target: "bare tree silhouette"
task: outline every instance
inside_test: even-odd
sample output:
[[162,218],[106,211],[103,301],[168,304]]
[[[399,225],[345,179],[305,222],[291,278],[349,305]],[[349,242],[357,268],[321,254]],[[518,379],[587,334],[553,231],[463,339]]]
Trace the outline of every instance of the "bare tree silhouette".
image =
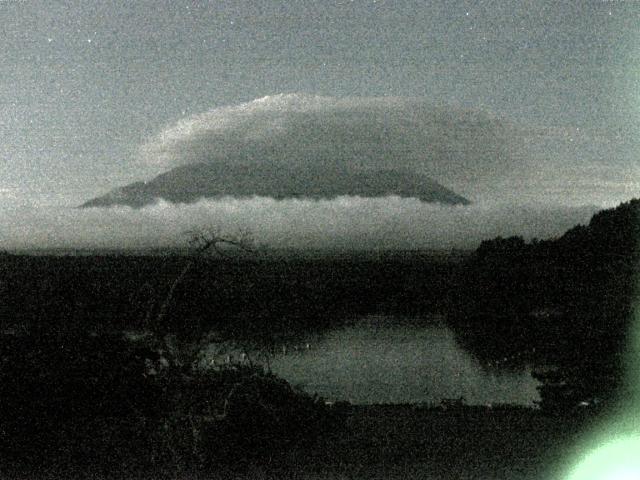
[[177,289],[181,286],[191,271],[204,256],[212,254],[220,258],[232,258],[240,252],[241,254],[254,253],[256,249],[252,236],[249,231],[241,231],[236,234],[221,234],[218,229],[212,227],[191,230],[185,232],[189,246],[186,256],[186,262],[178,275],[174,278],[165,294],[158,296],[147,304],[144,323],[144,327],[152,333],[155,341],[160,345],[163,351],[169,353],[171,363],[184,364],[186,359],[190,360],[200,351],[201,343],[211,341],[210,335],[198,342],[185,345],[177,345],[175,333],[176,329],[176,319],[168,319]]

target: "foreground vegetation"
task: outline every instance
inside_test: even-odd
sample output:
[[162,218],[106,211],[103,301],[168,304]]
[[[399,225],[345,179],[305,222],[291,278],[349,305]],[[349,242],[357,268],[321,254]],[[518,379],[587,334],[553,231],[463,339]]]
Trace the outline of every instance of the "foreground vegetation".
[[[243,450],[230,450],[235,461],[207,460],[196,469],[195,462],[180,467],[166,462],[149,462],[142,465],[140,458],[125,450],[131,447],[131,442],[108,453],[113,456],[106,461],[84,450],[73,464],[68,461],[68,451],[62,450],[57,457],[44,464],[29,463],[26,468],[2,463],[0,473],[4,478],[96,478],[150,480],[159,478],[228,479],[394,479],[460,480],[460,479],[545,480],[558,477],[554,474],[567,468],[566,459],[576,457],[572,448],[580,438],[590,419],[581,415],[565,416],[560,420],[539,410],[505,406],[501,408],[468,407],[455,411],[417,405],[344,406],[333,414],[337,420],[331,429],[313,435],[313,441],[286,442],[286,449],[252,450],[253,454]],[[226,449],[207,452],[215,459],[228,453],[232,445],[236,449],[232,435]]]
[[13,469],[87,469],[92,472],[119,470],[124,467],[143,471],[150,468],[169,473],[208,470],[267,459],[274,465],[292,444],[308,445],[324,432],[334,428],[334,415],[321,400],[295,390],[285,382],[259,367],[245,364],[231,364],[208,370],[174,363],[168,352],[144,342],[131,343],[121,335],[70,335],[68,331],[63,338],[55,336],[4,336],[1,344],[0,397],[2,401],[0,412],[0,445],[3,467]]

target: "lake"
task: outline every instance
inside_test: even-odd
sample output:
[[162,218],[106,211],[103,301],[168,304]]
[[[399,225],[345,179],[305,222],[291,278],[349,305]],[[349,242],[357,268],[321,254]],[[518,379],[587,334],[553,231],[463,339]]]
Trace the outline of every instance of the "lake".
[[459,346],[453,333],[437,319],[401,319],[383,316],[371,316],[346,322],[341,326],[321,334],[300,335],[295,339],[273,346],[269,361],[271,370],[288,381],[293,385],[331,400],[344,400],[357,404],[390,403],[428,403],[439,404],[442,399],[464,397],[467,403],[481,405],[503,403],[530,405],[538,398],[537,383],[526,369],[520,371],[487,369]]

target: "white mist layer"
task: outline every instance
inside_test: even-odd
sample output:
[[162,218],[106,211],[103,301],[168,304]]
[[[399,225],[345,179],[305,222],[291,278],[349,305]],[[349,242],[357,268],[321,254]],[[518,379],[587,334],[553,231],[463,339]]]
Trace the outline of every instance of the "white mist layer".
[[576,207],[549,206],[540,204],[516,205],[501,203],[486,203],[467,206],[447,206],[423,203],[416,199],[395,197],[375,198],[341,197],[331,200],[278,200],[257,197],[244,199],[230,198],[202,200],[192,204],[173,204],[162,202],[139,209],[120,207],[80,209],[16,205],[0,210],[0,248],[128,248],[184,246],[186,239],[185,231],[200,228],[213,228],[222,233],[231,233],[248,230],[259,244],[274,248],[344,248],[348,249],[395,248],[474,248],[483,240],[500,236],[521,235],[527,239],[556,237],[578,223],[586,224],[597,208],[592,206]]

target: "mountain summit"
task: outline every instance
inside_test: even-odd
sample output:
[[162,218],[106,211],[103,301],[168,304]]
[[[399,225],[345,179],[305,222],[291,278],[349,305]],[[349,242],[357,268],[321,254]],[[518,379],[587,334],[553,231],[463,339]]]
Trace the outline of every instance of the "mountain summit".
[[193,203],[203,198],[264,196],[277,199],[296,198],[319,199],[331,199],[342,196],[378,197],[387,196],[414,197],[424,202],[454,205],[466,205],[470,202],[426,176],[403,170],[390,169],[372,170],[349,170],[337,168],[297,168],[215,164],[199,163],[175,168],[147,182],[136,182],[116,189],[104,195],[85,202],[81,207],[96,207],[116,205],[123,205],[139,208],[161,199],[174,203]]

